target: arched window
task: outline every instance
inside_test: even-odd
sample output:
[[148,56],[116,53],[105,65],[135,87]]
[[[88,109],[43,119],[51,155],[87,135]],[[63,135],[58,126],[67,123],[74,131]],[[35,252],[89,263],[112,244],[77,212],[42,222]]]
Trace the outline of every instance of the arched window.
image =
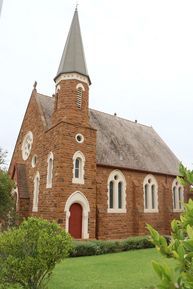
[[125,178],[121,171],[117,170],[113,170],[115,171],[112,171],[110,175],[109,175],[107,187],[108,189],[108,212],[111,213],[125,213],[126,211],[126,183]]
[[47,177],[46,188],[52,188],[53,171],[53,161],[54,157],[52,152],[50,152],[48,156],[47,163],[48,163],[47,168]]
[[147,175],[144,180],[143,184],[144,198],[144,212],[158,212],[158,185],[156,180],[154,176],[152,175]]
[[76,104],[79,109],[81,109],[82,103],[83,91],[85,91],[84,87],[80,82],[76,87],[77,96],[76,100]]
[[19,199],[18,186],[16,185],[17,186],[13,188],[11,192],[11,194],[15,202],[15,207],[17,213],[19,210]]
[[33,212],[37,212],[38,210],[38,204],[39,194],[40,180],[40,176],[39,172],[37,172],[34,178],[34,184],[33,199],[33,205],[32,210]]
[[113,209],[114,203],[114,185],[113,181],[110,181],[109,188],[109,208],[112,209]]
[[179,183],[177,179],[174,179],[173,183],[172,184],[172,189],[173,205],[173,211],[179,212],[177,211],[183,211],[184,207],[183,208],[184,196],[184,189],[182,185],[180,184]]
[[73,159],[73,175],[72,182],[75,183],[84,184],[84,173],[85,159],[84,154],[83,156],[82,152],[78,151],[74,154]]

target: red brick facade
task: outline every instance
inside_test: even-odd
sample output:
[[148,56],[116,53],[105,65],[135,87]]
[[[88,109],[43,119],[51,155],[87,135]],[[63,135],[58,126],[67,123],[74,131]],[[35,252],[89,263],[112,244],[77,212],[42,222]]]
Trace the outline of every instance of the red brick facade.
[[[85,196],[88,201],[90,209],[87,216],[83,216],[83,218],[88,218],[88,228],[89,238],[108,239],[115,239],[126,238],[132,235],[139,235],[146,234],[145,223],[150,223],[162,233],[169,234],[169,224],[172,219],[180,214],[173,214],[172,187],[172,183],[175,177],[161,174],[153,174],[157,181],[158,185],[158,206],[159,212],[155,213],[144,213],[144,198],[143,183],[144,179],[149,172],[143,172],[125,169],[120,169],[124,176],[126,181],[126,213],[108,213],[108,196],[107,181],[110,174],[116,167],[103,166],[96,163],[96,130],[90,127],[88,119],[88,88],[87,84],[83,83],[85,90],[83,96],[82,109],[77,108],[76,101],[76,87],[79,82],[78,80],[61,81],[54,110],[52,117],[52,124],[49,129],[45,129],[43,115],[37,100],[37,93],[35,89],[32,94],[17,141],[10,168],[10,172],[14,171],[15,164],[25,164],[28,190],[29,193],[28,198],[22,198],[19,191],[19,201],[18,205],[21,215],[25,216],[36,215],[50,220],[54,220],[59,223],[68,230],[66,226],[67,222],[66,218],[67,214],[64,209],[68,198],[75,192],[80,192]],[[73,172],[73,156],[76,151],[81,151],[85,158],[85,167],[84,184],[76,184],[72,182]],[[24,137],[28,131],[32,132],[34,137],[32,148],[29,158],[24,162],[21,152],[22,142]],[[40,187],[38,201],[38,212],[32,212],[34,183],[34,177],[37,171],[40,173]],[[52,152],[54,157],[53,164],[53,175],[52,188],[46,188],[47,168],[47,159],[50,152]],[[84,136],[84,143],[78,143],[74,137],[79,133]],[[31,162],[33,155],[37,155],[37,163],[33,169]]]
[[[18,185],[18,201],[17,206],[20,214],[24,217],[33,215],[56,221],[68,231],[72,226],[70,215],[71,208],[79,208],[79,213],[73,212],[74,216],[82,216],[82,220],[78,223],[82,224],[82,228],[76,228],[75,232],[82,232],[82,239],[116,239],[125,238],[129,236],[146,234],[145,223],[150,223],[162,233],[169,234],[170,222],[174,217],[178,217],[179,213],[173,213],[172,184],[177,172],[178,160],[159,137],[152,128],[107,115],[89,109],[89,89],[90,79],[86,67],[77,11],[76,8],[56,79],[56,94],[52,97],[39,94],[34,87],[18,137],[10,166],[10,173]],[[124,205],[116,203],[116,210],[112,209],[109,199],[109,176],[113,170],[118,170],[125,182],[120,184],[124,187],[124,197],[121,201]],[[144,212],[144,179],[150,173],[156,181],[156,191],[158,188],[158,203],[156,198],[156,211]],[[31,136],[30,144],[25,142],[26,134]],[[77,135],[82,137],[81,141],[77,139]],[[50,154],[54,159],[49,159]],[[26,155],[22,156],[23,151]]]

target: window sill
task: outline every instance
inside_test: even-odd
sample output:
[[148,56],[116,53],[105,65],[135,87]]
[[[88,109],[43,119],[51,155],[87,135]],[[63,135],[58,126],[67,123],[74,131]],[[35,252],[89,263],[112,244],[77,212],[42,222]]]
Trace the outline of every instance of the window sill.
[[84,179],[73,178],[72,181],[72,183],[77,184],[84,184]]
[[159,210],[157,209],[146,209],[145,208],[144,213],[159,213]]
[[176,213],[180,213],[184,211],[184,209],[173,209],[173,212]]
[[125,209],[112,209],[108,208],[107,211],[109,213],[125,213],[128,211]]
[[38,212],[38,207],[33,207],[32,210],[32,212]]
[[47,190],[48,188],[52,188],[52,184],[47,184],[46,186]]

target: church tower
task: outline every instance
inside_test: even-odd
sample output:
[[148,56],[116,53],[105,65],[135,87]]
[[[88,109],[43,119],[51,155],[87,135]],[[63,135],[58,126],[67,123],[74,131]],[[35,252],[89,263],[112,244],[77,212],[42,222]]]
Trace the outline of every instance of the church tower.
[[76,7],[74,14],[64,49],[58,70],[57,74],[54,80],[56,84],[56,94],[55,109],[52,120],[52,124],[55,125],[61,121],[74,124],[80,124],[84,126],[89,126],[88,121],[88,113],[89,91],[89,86],[91,83],[90,78],[88,74],[84,52],[79,21],[77,8]]
[[[91,83],[87,70],[82,40],[77,8],[76,8],[72,21],[56,77],[54,79],[56,86],[54,110],[52,116],[52,122],[50,132],[53,132],[52,139],[54,143],[53,153],[55,157],[54,162],[54,172],[57,181],[54,194],[58,194],[60,201],[57,205],[61,213],[61,220],[63,213],[65,219],[64,224],[67,231],[75,238],[95,238],[96,206],[96,130],[90,126],[89,119],[89,110],[88,106],[89,100],[89,86]],[[63,199],[61,202],[61,194],[63,194]]]

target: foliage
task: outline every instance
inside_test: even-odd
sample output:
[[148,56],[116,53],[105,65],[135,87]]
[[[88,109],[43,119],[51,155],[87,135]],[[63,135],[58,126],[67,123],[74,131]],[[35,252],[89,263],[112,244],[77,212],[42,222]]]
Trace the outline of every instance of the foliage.
[[[152,242],[153,242],[160,253],[168,257],[176,260],[176,265],[175,269],[165,264],[161,264],[154,261],[153,264],[154,269],[160,278],[162,283],[156,288],[165,289],[173,289],[177,288],[184,289],[193,289],[193,201],[190,199],[187,204],[184,205],[185,211],[181,215],[179,220],[173,220],[171,224],[172,234],[171,240],[168,245],[163,236],[160,236],[158,232],[149,225],[147,227],[151,235]],[[193,171],[191,171],[186,168],[181,164],[180,167],[180,171],[181,177],[178,178],[180,182],[184,185],[193,185]]]
[[184,167],[182,163],[180,163],[179,170],[181,177],[178,177],[178,179],[182,185],[187,186],[185,185],[189,185],[192,189],[193,183],[193,170],[190,170],[185,167]]
[[14,204],[14,201],[11,194],[12,189],[14,184],[7,173],[8,172],[2,171],[0,171],[0,219],[6,220],[11,208],[13,208]]
[[3,165],[7,164],[6,163],[5,159],[6,160],[7,153],[8,152],[4,151],[3,150],[0,146],[0,170],[4,169],[3,168]]
[[53,222],[51,223],[45,220],[30,217],[26,220],[18,227],[0,234],[0,283],[3,288],[10,285],[18,285],[24,289],[39,289],[45,288],[53,269],[57,263],[67,256],[71,248],[71,237],[57,224]]
[[4,226],[10,220],[13,215],[15,215],[14,210],[14,205],[15,203],[13,198],[11,194],[12,190],[13,186],[14,188],[14,183],[11,179],[3,166],[5,163],[6,152],[3,152],[1,148],[0,149],[0,223],[2,222]]
[[73,245],[74,243],[73,249],[70,254],[71,257],[87,256],[96,255],[126,251],[137,249],[152,248],[153,246],[151,242],[149,241],[147,237],[143,236],[144,237],[131,237],[125,240],[99,241],[98,240],[92,241],[74,241]]

